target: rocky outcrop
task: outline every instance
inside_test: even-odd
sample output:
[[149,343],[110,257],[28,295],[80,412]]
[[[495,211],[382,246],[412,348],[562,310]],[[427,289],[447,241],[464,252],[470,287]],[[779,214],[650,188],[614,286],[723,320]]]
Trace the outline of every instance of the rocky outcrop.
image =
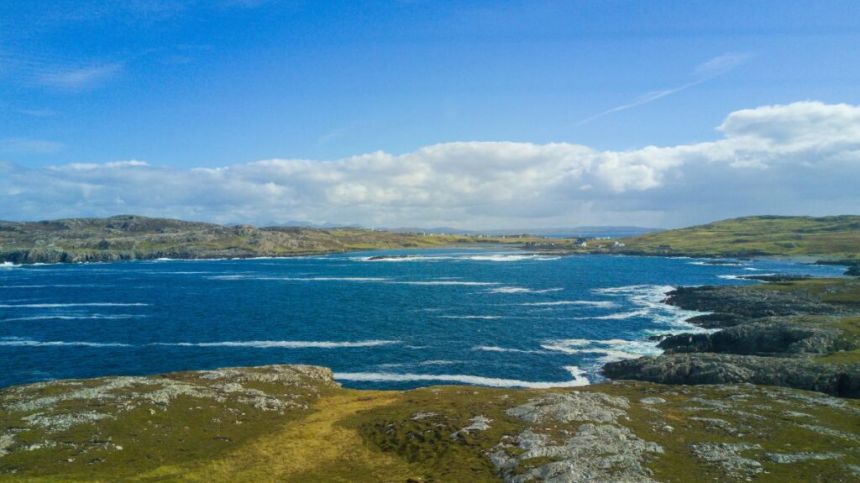
[[714,384],[747,383],[789,387],[822,392],[843,397],[860,398],[860,368],[855,365],[817,364],[804,359],[705,353],[671,354],[654,357],[646,357],[607,364],[604,368],[604,374],[613,379],[632,379],[671,384]]
[[[706,286],[702,287],[681,287],[669,293],[666,302],[684,309],[719,314],[727,325],[735,325],[740,322],[764,317],[819,314],[830,315],[847,312],[846,308],[823,302],[813,294],[802,291],[788,290],[783,291],[769,290],[752,290],[747,286]],[[700,319],[692,319],[694,323]]]
[[703,384],[748,383],[783,386],[818,391],[846,397],[860,397],[860,364],[853,363],[854,356],[842,357],[843,364],[823,363],[818,356],[854,351],[860,342],[851,332],[852,323],[843,321],[860,315],[860,305],[856,299],[860,285],[851,279],[812,279],[805,277],[756,277],[765,285],[681,287],[670,293],[666,302],[688,310],[711,312],[687,321],[716,331],[672,335],[661,338],[658,346],[666,352],[661,356],[609,363],[603,369],[604,375],[616,379],[633,379],[672,384]]
[[[95,423],[115,421],[139,414],[149,415],[148,424],[166,418],[165,414],[183,411],[183,404],[192,403],[192,407],[200,410],[204,407],[220,407],[223,413],[235,419],[249,411],[269,413],[274,417],[306,412],[321,393],[339,388],[329,368],[302,365],[273,365],[265,366],[176,373],[153,377],[126,376],[81,380],[51,381],[7,388],[0,391],[0,419],[6,426],[0,428],[0,456],[57,447],[81,456],[105,450],[122,451],[122,447],[108,441],[71,441],[67,431],[93,427]],[[42,435],[37,447],[28,443],[33,434]]]
[[848,350],[854,348],[851,342],[843,337],[840,331],[832,329],[825,329],[778,321],[772,322],[760,322],[737,325],[712,333],[679,334],[667,337],[660,342],[659,347],[669,353],[705,352],[750,355],[773,355],[790,356],[812,354],[825,354],[841,350]]
[[[505,437],[487,456],[507,482],[518,483],[532,481],[589,482],[598,481],[623,481],[652,482],[651,473],[644,464],[648,459],[665,451],[660,445],[640,438],[628,428],[618,423],[618,418],[626,418],[630,405],[628,399],[599,392],[549,393],[507,410],[508,415],[538,426],[529,427],[513,437]],[[559,438],[545,430],[548,425],[581,422],[572,436]],[[549,460],[544,464],[523,468],[523,463],[538,459]]]

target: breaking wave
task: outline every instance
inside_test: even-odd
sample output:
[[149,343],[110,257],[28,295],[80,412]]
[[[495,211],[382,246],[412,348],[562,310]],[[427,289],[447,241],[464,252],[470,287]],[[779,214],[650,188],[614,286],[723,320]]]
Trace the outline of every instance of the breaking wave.
[[148,317],[146,315],[134,314],[91,314],[87,315],[44,315],[25,317],[21,317],[4,319],[3,322],[16,321],[56,320],[119,320]]
[[0,346],[35,347],[61,347],[65,346],[84,347],[132,347],[128,344],[111,342],[97,342],[75,341],[39,341],[31,339],[19,338],[5,338],[0,341]]
[[473,347],[472,350],[479,351],[492,352],[523,353],[538,354],[547,352],[540,350],[519,349],[513,348],[508,348],[496,346],[490,346],[482,345]]
[[565,366],[572,376],[572,380],[554,382],[532,381],[525,381],[513,379],[495,378],[471,375],[453,374],[424,374],[372,372],[358,372],[352,373],[346,372],[333,374],[336,380],[363,382],[453,382],[475,385],[493,387],[553,388],[558,387],[573,387],[589,385],[589,380],[584,376],[584,372],[575,366]]
[[618,306],[614,302],[608,301],[573,300],[573,301],[564,300],[562,301],[557,301],[535,302],[517,304],[523,306],[552,306],[575,305],[591,306],[605,308],[612,308]]
[[673,291],[675,287],[668,285],[632,285],[627,286],[594,289],[595,293],[606,296],[623,298],[633,305],[633,310],[599,317],[590,317],[591,319],[608,320],[621,320],[636,317],[648,318],[656,324],[666,326],[669,330],[655,333],[670,333],[677,329],[681,329],[687,332],[701,332],[706,330],[685,322],[690,318],[708,313],[677,308],[664,302],[669,292]]
[[186,342],[164,343],[154,343],[150,345],[166,346],[189,347],[229,347],[252,348],[288,348],[292,349],[311,348],[329,349],[338,348],[346,348],[369,347],[397,344],[402,342],[398,340],[370,340],[347,342],[319,341],[264,341],[231,341],[209,342]]
[[0,304],[0,308],[54,308],[77,307],[121,307],[144,306],[148,306],[151,304],[143,303],[106,303],[46,303],[24,304]]
[[387,256],[383,255],[351,257],[350,260],[361,262],[401,263],[416,262],[462,261],[516,262],[523,261],[549,261],[561,259],[557,256],[550,256],[535,254],[508,254],[501,253],[497,254],[467,254],[445,255],[393,255]]
[[546,289],[531,289],[523,287],[513,286],[503,286],[501,287],[496,287],[485,290],[485,293],[502,294],[519,294],[523,293],[534,294],[539,294],[556,292],[564,290],[562,287]]
[[472,319],[491,320],[504,318],[502,316],[488,315],[442,315],[438,318],[453,319]]
[[212,280],[249,280],[272,281],[289,281],[312,282],[318,281],[327,282],[384,282],[391,279],[384,277],[347,277],[325,276],[303,277],[290,277],[264,276],[248,275],[243,274],[239,275],[218,275],[205,278]]
[[662,354],[662,350],[657,347],[657,342],[641,340],[629,340],[615,339],[599,340],[577,339],[564,339],[545,342],[541,347],[547,350],[569,354],[603,354],[596,360],[601,364],[628,359],[633,359],[643,356]]
[[486,282],[468,281],[446,280],[430,280],[428,281],[401,281],[389,282],[396,284],[420,286],[488,286],[501,285],[497,282]]

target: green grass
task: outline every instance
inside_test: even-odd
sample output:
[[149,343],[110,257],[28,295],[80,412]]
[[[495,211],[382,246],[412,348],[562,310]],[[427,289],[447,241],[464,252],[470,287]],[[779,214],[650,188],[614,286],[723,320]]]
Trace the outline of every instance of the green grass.
[[[703,225],[648,234],[623,240],[625,244],[623,251],[634,253],[657,254],[682,254],[698,256],[763,256],[814,257],[823,259],[860,261],[860,216],[806,217],[755,216],[720,221]],[[607,248],[609,244],[605,242],[595,242],[593,249]]]
[[319,229],[302,227],[284,228],[258,228],[247,226],[238,227],[131,216],[119,216],[102,219],[78,219],[23,223],[0,222],[0,261],[11,261],[16,263],[102,261],[159,258],[205,258],[269,256],[282,256],[378,249],[413,248],[428,248],[463,244],[492,243],[518,245],[543,239],[529,236],[491,237],[444,234],[404,233],[352,228]]
[[[319,383],[292,385],[245,380],[241,385],[286,399],[307,402],[309,406],[279,413],[263,410],[230,397],[222,401],[190,396],[175,397],[167,406],[143,404],[130,411],[121,410],[122,403],[114,399],[96,398],[68,401],[35,411],[52,415],[96,410],[116,417],[78,425],[59,433],[35,429],[23,419],[34,411],[15,411],[13,402],[32,401],[106,383],[103,379],[1,390],[0,430],[17,435],[11,453],[0,458],[0,479],[8,481],[50,480],[239,481],[393,481],[498,482],[498,474],[486,455],[505,439],[531,428],[562,444],[583,422],[562,423],[549,421],[533,425],[508,415],[505,411],[549,392],[568,392],[560,389],[540,390],[495,389],[464,386],[429,387],[410,391],[362,391],[341,389]],[[658,481],[687,481],[692,473],[705,480],[726,480],[723,469],[700,461],[690,452],[690,444],[705,442],[750,443],[762,446],[748,455],[762,462],[767,473],[759,476],[762,481],[804,481],[849,479],[846,464],[860,464],[860,442],[806,430],[798,425],[804,422],[860,435],[860,401],[843,400],[839,409],[816,401],[835,401],[823,395],[788,389],[770,389],[753,386],[671,386],[627,381],[587,386],[574,391],[600,392],[630,400],[630,409],[616,421],[644,440],[659,444],[665,452],[648,457],[645,463]],[[838,461],[809,461],[785,466],[768,461],[765,452],[838,452],[846,455]],[[491,419],[489,430],[451,437],[479,414]],[[170,374],[171,379],[208,387],[217,382],[196,373]],[[149,385],[123,389],[118,393],[132,401],[136,394],[159,387],[163,380],[153,376]],[[515,472],[520,473],[553,460],[545,457],[524,460]],[[732,430],[716,429],[694,417],[721,418]],[[29,451],[21,447],[46,441],[56,441],[57,446]],[[667,402],[655,406],[638,403],[644,397],[661,397]],[[802,420],[784,415],[785,410],[804,412]],[[707,406],[707,400],[729,404],[722,408]],[[246,370],[266,373],[267,368]]]

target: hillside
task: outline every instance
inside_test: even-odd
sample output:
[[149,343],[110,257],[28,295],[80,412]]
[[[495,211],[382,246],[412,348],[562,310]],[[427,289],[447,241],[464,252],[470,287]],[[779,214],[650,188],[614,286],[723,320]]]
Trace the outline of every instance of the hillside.
[[671,386],[640,382],[605,383],[576,389],[522,390],[453,386],[401,391],[359,391],[339,388],[327,369],[308,366],[266,366],[138,377],[119,377],[49,382],[0,390],[0,479],[7,481],[55,480],[318,481],[480,482],[487,481],[688,481],[692,474],[702,481],[848,481],[860,475],[860,403],[793,389],[743,385]]
[[830,260],[840,259],[860,261],[860,216],[802,217],[755,216],[720,221],[703,225],[648,234],[623,240],[625,246],[622,250],[627,253],[688,255],[697,256],[806,256]]
[[533,238],[513,237],[482,237],[462,235],[399,233],[353,228],[322,229],[299,227],[278,227],[258,228],[246,225],[231,226],[127,215],[101,219],[89,218],[31,222],[0,222],[0,262],[6,261],[15,263],[105,261],[164,258],[240,258],[266,256],[284,256],[369,249],[443,246],[464,243],[522,243]]

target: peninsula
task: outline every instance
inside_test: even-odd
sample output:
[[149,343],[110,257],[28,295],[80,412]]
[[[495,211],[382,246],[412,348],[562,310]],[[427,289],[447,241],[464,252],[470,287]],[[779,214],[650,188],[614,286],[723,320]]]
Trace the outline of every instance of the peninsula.
[[[663,355],[610,363],[604,367],[605,382],[574,389],[498,389],[468,386],[438,386],[406,391],[353,390],[339,387],[328,368],[280,365],[139,376],[41,382],[0,390],[0,476],[9,481],[58,478],[91,480],[146,479],[325,481],[687,481],[690,475],[721,481],[852,481],[860,476],[860,279],[849,276],[833,278],[749,276],[761,283],[738,286],[677,288],[665,302],[705,313],[690,322],[713,331],[668,336],[659,341]],[[729,263],[723,257],[778,256],[852,265],[860,259],[860,224],[857,217],[799,218],[753,217],[617,240],[564,240],[401,234],[354,229],[329,230],[232,227],[134,217],[2,224],[2,259],[17,263],[121,260],[162,257],[184,258],[275,256],[361,249],[493,242],[567,253],[610,253],[708,257],[715,263]]]

